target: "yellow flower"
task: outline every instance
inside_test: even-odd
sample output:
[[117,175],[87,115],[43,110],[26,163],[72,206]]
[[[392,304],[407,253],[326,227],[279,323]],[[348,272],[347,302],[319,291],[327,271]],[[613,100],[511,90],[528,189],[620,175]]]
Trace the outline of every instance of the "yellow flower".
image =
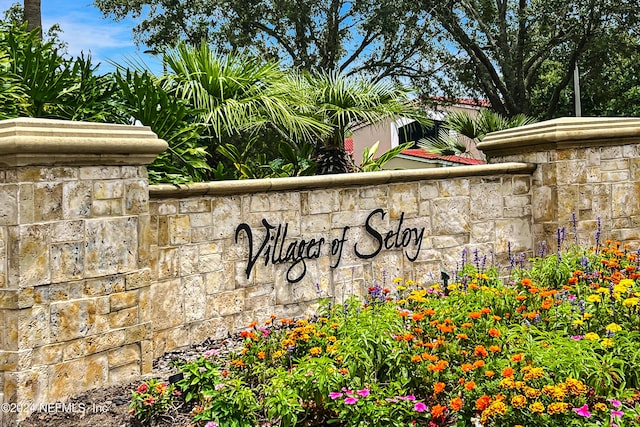
[[312,347],[309,351],[309,352],[312,356],[316,356],[321,354],[322,352],[322,348],[320,347]]
[[629,307],[632,307],[637,306],[640,301],[640,298],[632,297],[634,298],[628,298],[623,301],[623,306],[631,308]]
[[584,321],[579,319],[572,321],[573,325],[575,325],[579,326],[584,324]]
[[618,286],[621,286],[627,288],[633,286],[634,284],[635,283],[633,279],[628,279],[628,278],[626,279],[622,279],[618,284]]
[[599,343],[603,346],[602,347],[606,348],[613,347],[615,343],[613,339],[609,338],[605,338]]
[[543,368],[539,367],[535,367],[531,369],[524,375],[523,379],[525,380],[538,379],[542,378],[545,374]]
[[606,330],[613,333],[618,332],[622,330],[622,327],[619,325],[615,323],[610,323],[610,324],[606,326]]
[[593,295],[589,295],[586,299],[586,301],[592,303],[597,303],[602,301],[601,296],[597,294],[591,294]]
[[529,398],[536,398],[540,396],[541,392],[538,390],[531,387],[525,387],[523,391],[525,395]]
[[600,338],[598,334],[593,332],[588,332],[590,333],[585,334],[584,338],[591,341],[599,340],[599,338]]
[[530,405],[529,406],[529,410],[534,413],[538,413],[540,414],[544,412],[546,410],[545,409],[544,405],[540,402],[535,402]]
[[575,396],[581,395],[585,393],[586,393],[587,389],[586,385],[582,382],[579,380],[572,378],[567,378],[569,379],[565,380],[565,384],[569,393]]
[[589,313],[584,313],[583,316],[583,320],[587,320],[593,317],[593,314]]
[[596,292],[599,293],[603,294],[607,294],[609,293],[609,289],[604,287],[600,287],[596,289]]
[[603,403],[599,402],[594,405],[594,409],[597,411],[606,411],[607,409],[607,405]]
[[273,359],[278,359],[283,356],[286,352],[287,351],[281,350],[277,350],[279,351],[275,351],[272,356]]
[[569,404],[568,403],[560,402],[555,402],[550,404],[549,405],[547,409],[547,410],[550,415],[567,412],[569,408]]
[[525,407],[527,403],[527,399],[525,396],[521,395],[516,395],[511,398],[511,403],[513,407],[518,408],[523,408]]
[[404,279],[400,277],[398,277],[394,279],[393,283],[397,283],[395,284],[402,282]]
[[399,291],[403,291],[407,289],[406,286],[404,286],[400,285],[399,287],[398,285],[396,289]]

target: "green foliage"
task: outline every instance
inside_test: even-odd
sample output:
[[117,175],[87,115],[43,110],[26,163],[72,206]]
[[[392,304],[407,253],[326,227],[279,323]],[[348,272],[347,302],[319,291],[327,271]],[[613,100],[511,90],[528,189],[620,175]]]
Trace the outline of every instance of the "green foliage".
[[93,65],[89,57],[66,58],[57,39],[41,40],[37,29],[27,33],[25,25],[8,25],[1,26],[0,37],[0,55],[3,59],[3,86],[12,88],[4,92],[8,102],[4,105],[2,114],[7,118],[22,116],[79,120],[119,122],[123,119],[118,114],[118,105],[114,99],[114,83],[109,75],[96,75],[97,67]]
[[129,406],[130,410],[130,415],[134,417],[144,425],[150,425],[154,419],[162,416],[172,406],[175,396],[180,394],[175,389],[175,385],[161,382],[156,379],[151,379],[144,382],[132,391],[131,401]]
[[481,141],[488,133],[512,128],[534,123],[536,120],[523,114],[518,114],[512,117],[506,117],[491,110],[487,109],[482,109],[477,115],[473,116],[466,112],[454,112],[448,113],[444,127],[440,130],[437,138],[428,138],[418,141],[419,145],[428,152],[439,154],[444,156],[449,155],[463,155],[469,153],[470,147],[460,140],[459,136],[467,137],[474,144]]
[[375,158],[376,153],[379,146],[379,142],[376,142],[371,148],[365,147],[363,154],[363,160],[359,168],[363,172],[377,171],[382,169],[385,164],[403,151],[410,148],[415,144],[412,140],[393,148],[384,153],[377,158]]
[[160,154],[148,168],[151,182],[168,182],[176,184],[204,180],[210,168],[207,162],[207,152],[204,147],[199,145],[199,131],[203,128],[192,119],[198,111],[176,98],[171,96],[162,80],[154,77],[147,72],[127,71],[123,74],[116,73],[115,78],[119,93],[122,98],[124,110],[135,119],[148,126],[162,139],[166,141],[169,146],[168,150]]

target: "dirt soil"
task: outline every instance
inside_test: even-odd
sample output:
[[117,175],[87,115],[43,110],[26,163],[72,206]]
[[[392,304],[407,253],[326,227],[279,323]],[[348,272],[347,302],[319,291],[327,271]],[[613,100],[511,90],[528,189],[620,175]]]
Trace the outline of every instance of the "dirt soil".
[[[92,390],[70,398],[62,404],[57,404],[48,405],[45,411],[34,413],[19,425],[23,427],[143,427],[135,419],[129,416],[129,406],[131,393],[143,380],[154,377],[163,380],[168,380],[170,376],[177,373],[177,369],[171,366],[171,362],[181,360],[191,360],[196,358],[206,350],[215,348],[225,352],[237,347],[239,343],[229,339],[215,341],[209,340],[197,345],[178,351],[169,352],[154,362],[153,373],[133,382]],[[149,427],[197,427],[190,421],[189,408],[183,404],[178,404],[161,419],[153,420]]]

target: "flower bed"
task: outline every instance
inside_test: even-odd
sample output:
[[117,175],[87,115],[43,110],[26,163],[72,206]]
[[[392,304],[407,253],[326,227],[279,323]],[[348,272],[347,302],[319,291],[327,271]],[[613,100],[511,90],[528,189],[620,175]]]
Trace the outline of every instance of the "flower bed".
[[[350,299],[344,301],[326,300],[316,318],[307,320],[272,319],[261,325],[254,323],[241,333],[245,345],[235,353],[220,355],[215,349],[179,366],[185,377],[176,384],[186,402],[193,405],[194,421],[207,426],[464,426],[640,426],[640,316],[639,255],[617,242],[607,242],[607,246],[588,249],[574,246],[550,255],[542,254],[524,266],[513,260],[504,279],[497,267],[483,268],[484,262],[476,253],[471,263],[465,261],[450,285],[416,283],[397,278],[394,283],[370,286],[366,302]],[[143,396],[138,396],[131,408],[146,404]]]

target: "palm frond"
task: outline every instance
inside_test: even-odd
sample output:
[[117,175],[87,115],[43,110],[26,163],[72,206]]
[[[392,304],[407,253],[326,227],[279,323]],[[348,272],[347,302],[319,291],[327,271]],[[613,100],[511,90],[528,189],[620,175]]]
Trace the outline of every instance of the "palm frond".
[[457,155],[463,155],[468,152],[468,147],[460,141],[454,136],[450,134],[448,130],[444,129],[441,129],[437,138],[426,138],[418,140],[417,143],[419,147],[430,153],[437,154],[442,156]]

